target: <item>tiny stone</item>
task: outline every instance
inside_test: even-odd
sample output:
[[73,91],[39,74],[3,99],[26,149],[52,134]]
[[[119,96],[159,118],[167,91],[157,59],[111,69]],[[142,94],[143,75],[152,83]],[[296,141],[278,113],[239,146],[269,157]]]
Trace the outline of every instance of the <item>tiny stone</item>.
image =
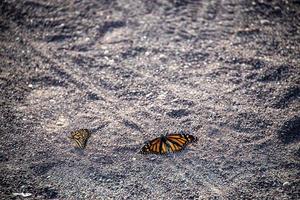
[[30,193],[11,193],[15,196],[29,197],[33,195]]
[[156,160],[156,157],[151,157],[150,160],[152,161]]
[[159,59],[165,61],[167,58],[167,56],[163,54],[160,54],[159,57]]
[[270,21],[268,20],[263,19],[259,21],[261,22],[260,23],[263,25],[271,24],[270,23]]
[[113,60],[108,60],[108,64],[112,65],[113,64],[116,62]]
[[146,97],[147,98],[151,96],[152,94],[152,92],[151,92],[147,94]]
[[290,186],[290,182],[284,182],[283,185],[283,187],[287,187]]

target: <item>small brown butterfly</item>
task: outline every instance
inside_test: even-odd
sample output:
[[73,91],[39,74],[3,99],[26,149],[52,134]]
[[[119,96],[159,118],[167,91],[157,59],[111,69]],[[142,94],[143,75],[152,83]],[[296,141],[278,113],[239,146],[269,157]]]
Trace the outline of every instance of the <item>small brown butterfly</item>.
[[67,137],[71,139],[71,140],[75,142],[76,146],[81,149],[84,149],[86,147],[88,138],[92,135],[91,134],[89,130],[87,129],[80,129],[72,132],[71,131],[71,136],[69,136]]

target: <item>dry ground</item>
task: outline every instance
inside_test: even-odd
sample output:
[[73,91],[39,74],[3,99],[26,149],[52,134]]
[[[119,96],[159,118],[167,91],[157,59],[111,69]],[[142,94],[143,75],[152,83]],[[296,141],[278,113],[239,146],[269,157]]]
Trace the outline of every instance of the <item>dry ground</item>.
[[[28,192],[32,194],[29,199],[299,199],[300,139],[300,2],[296,0],[275,1],[265,0],[242,1],[232,0],[183,1],[175,0],[139,1],[133,0],[51,0],[47,1],[33,0],[1,0],[0,5],[0,85],[1,89],[0,106],[0,132],[1,136],[0,165],[0,199],[23,199],[11,193]],[[178,131],[190,132],[200,140],[180,153],[168,156],[137,154],[145,141],[166,133],[172,133]],[[67,137],[70,132],[80,128],[90,128],[93,133],[83,154],[75,150]]]

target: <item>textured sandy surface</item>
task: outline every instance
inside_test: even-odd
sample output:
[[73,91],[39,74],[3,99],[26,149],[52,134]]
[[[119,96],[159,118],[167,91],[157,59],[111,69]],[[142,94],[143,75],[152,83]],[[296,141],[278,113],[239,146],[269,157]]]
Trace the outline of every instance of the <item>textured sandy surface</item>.
[[[300,2],[296,0],[278,1],[257,0],[253,1],[216,0],[206,1],[147,1],[125,0],[115,1],[77,0],[53,0],[49,1],[29,0],[5,0],[0,2],[0,106],[0,163],[0,199],[22,199],[12,193],[28,192],[32,194],[29,199],[299,199],[300,135]],[[198,137],[199,141],[180,153],[168,156],[137,154],[145,141],[166,133],[172,133],[177,131],[185,131]],[[80,128],[92,129],[92,135],[83,154],[75,150],[67,137],[70,132]]]

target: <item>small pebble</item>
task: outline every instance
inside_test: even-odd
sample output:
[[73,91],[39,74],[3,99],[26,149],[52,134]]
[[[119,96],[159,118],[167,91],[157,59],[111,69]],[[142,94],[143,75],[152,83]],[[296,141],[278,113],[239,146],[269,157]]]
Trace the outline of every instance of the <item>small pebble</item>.
[[30,193],[11,193],[15,196],[29,197],[33,195]]
[[156,157],[151,157],[150,160],[152,161],[156,160]]
[[287,187],[290,186],[290,182],[284,182],[283,185],[283,187]]
[[263,25],[271,24],[270,23],[270,21],[268,20],[263,19],[259,21],[261,22],[260,23]]

